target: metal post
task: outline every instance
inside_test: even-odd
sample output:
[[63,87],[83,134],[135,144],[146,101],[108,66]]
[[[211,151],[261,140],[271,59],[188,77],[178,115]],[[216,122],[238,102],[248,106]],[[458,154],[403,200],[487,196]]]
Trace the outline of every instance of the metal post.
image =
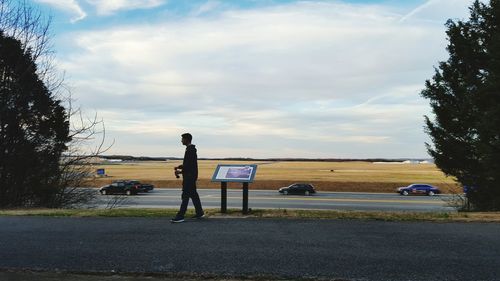
[[227,182],[221,182],[221,213],[227,213]]
[[246,181],[244,184],[243,182],[243,214],[247,214],[248,212],[248,189],[249,185]]

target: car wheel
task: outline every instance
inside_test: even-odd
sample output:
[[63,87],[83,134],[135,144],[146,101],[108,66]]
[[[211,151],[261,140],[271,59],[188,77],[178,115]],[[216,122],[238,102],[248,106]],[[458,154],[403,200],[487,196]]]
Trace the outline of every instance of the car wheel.
[[106,190],[102,190],[99,192],[103,195],[107,195],[107,194]]
[[405,190],[400,193],[405,196],[409,195],[409,192]]
[[127,196],[133,195],[132,194],[131,190],[127,190],[126,193]]
[[283,191],[283,195],[288,195],[288,191],[284,190],[286,191]]
[[435,194],[433,191],[429,191],[428,194],[430,196],[434,196]]
[[309,191],[305,191],[304,195],[305,193],[305,196],[309,196],[310,194],[310,192]]

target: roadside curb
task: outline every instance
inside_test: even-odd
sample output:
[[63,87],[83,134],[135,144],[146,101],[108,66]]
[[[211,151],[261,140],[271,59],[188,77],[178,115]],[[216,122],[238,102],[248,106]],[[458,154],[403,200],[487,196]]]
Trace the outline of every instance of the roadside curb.
[[290,278],[282,276],[258,275],[239,276],[235,275],[218,275],[207,273],[202,273],[198,274],[192,273],[170,273],[148,272],[126,272],[104,271],[65,271],[56,269],[54,270],[30,269],[6,269],[0,268],[0,280],[11,280],[15,281],[19,280],[28,281],[101,281],[142,281],[146,279],[149,281],[174,281],[178,280],[185,281],[196,281],[200,280],[209,281],[269,281],[273,280],[280,281],[351,281],[346,279],[337,279],[317,277]]

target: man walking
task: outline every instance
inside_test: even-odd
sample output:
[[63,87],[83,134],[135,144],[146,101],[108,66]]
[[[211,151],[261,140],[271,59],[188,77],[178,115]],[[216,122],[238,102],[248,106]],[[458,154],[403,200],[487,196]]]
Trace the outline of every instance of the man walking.
[[182,201],[180,209],[175,218],[170,221],[176,223],[184,222],[184,218],[190,197],[195,207],[196,214],[193,218],[199,219],[204,217],[204,211],[203,211],[199,196],[196,189],[196,183],[198,176],[197,151],[195,145],[192,144],[192,135],[188,133],[182,134],[182,144],[186,146],[185,156],[184,154],[183,164],[174,168],[176,177],[178,178],[180,173],[183,178],[182,187]]

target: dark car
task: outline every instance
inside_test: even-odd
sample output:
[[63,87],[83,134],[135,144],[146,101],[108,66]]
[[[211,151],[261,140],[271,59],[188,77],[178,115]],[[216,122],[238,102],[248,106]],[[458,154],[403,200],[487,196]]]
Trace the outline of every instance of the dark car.
[[396,189],[396,192],[402,195],[417,194],[423,194],[427,195],[432,196],[436,194],[439,194],[440,192],[439,188],[436,187],[431,185],[425,184],[411,184],[411,185],[404,187],[400,187]]
[[139,186],[131,183],[127,181],[116,181],[100,188],[99,191],[102,195],[115,194],[119,194],[134,195],[140,192]]
[[141,192],[148,192],[153,190],[154,189],[154,185],[150,184],[146,184],[139,182],[141,181],[135,180],[128,180],[126,182],[135,186],[137,186],[137,189]]
[[308,195],[316,193],[316,192],[313,185],[304,183],[297,183],[291,185],[287,187],[283,187],[279,189],[279,192],[283,194],[284,195],[293,194]]

